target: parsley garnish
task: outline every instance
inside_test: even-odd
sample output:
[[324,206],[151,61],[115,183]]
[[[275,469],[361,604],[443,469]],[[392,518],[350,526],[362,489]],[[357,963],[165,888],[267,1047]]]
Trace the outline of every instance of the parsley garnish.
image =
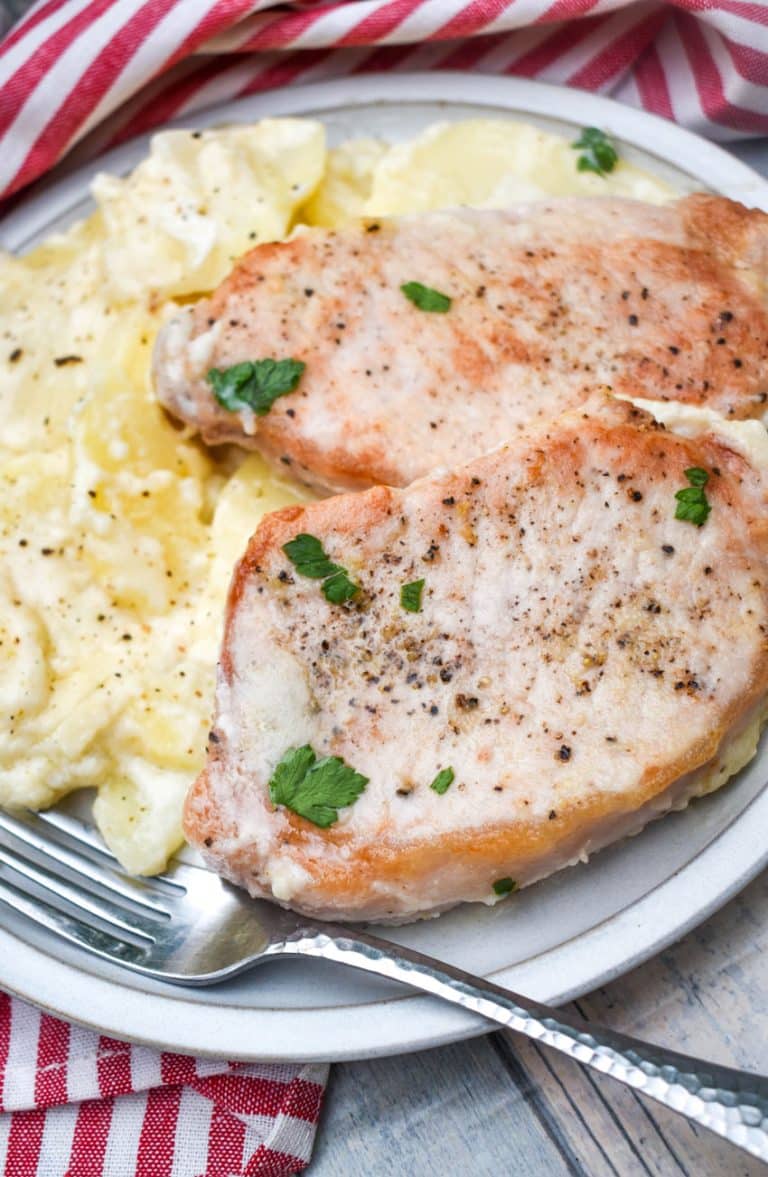
[[323,579],[322,592],[328,601],[335,604],[343,603],[359,593],[359,586],[352,582],[346,570],[341,566],[332,562],[324,551],[321,541],[311,534],[303,533],[283,545],[283,550],[299,573],[311,579]]
[[444,794],[453,782],[455,775],[453,769],[449,767],[440,771],[431,783],[430,788],[440,795]]
[[685,475],[691,485],[676,492],[675,497],[677,504],[674,518],[690,522],[701,528],[711,511],[711,507],[706,497],[704,489],[709,480],[709,474],[703,469],[694,467],[685,470]]
[[339,568],[336,573],[324,581],[322,588],[323,594],[328,601],[335,604],[341,604],[355,596],[359,591],[359,586],[352,582],[343,568]]
[[508,877],[497,879],[493,884],[493,890],[497,895],[502,896],[510,893],[516,889],[517,882]]
[[420,612],[421,608],[422,593],[425,582],[424,578],[419,580],[402,585],[400,592],[400,603],[403,609],[415,613]]
[[420,310],[428,312],[446,313],[451,307],[451,298],[446,295],[415,281],[401,285],[400,289],[410,301],[416,305]]
[[266,358],[255,361],[245,361],[225,369],[210,369],[206,378],[212,387],[216,400],[229,411],[236,412],[244,408],[251,408],[258,417],[268,413],[276,399],[293,391],[296,387],[305,368],[304,362],[291,359],[277,360]]
[[292,540],[283,545],[283,550],[301,575],[314,579],[323,579],[330,576],[339,570],[339,566],[333,563],[328,557],[323,548],[320,540],[315,536],[305,533],[301,533]]
[[570,144],[573,148],[582,149],[583,153],[578,157],[577,166],[578,171],[591,171],[600,176],[604,176],[613,170],[619,158],[616,149],[603,131],[597,128],[588,127],[582,129],[579,139]]
[[270,798],[275,805],[282,805],[321,828],[327,828],[338,820],[338,810],[355,802],[367,785],[368,779],[355,771],[339,757],[329,756],[318,761],[310,744],[287,750],[277,765],[269,783]]

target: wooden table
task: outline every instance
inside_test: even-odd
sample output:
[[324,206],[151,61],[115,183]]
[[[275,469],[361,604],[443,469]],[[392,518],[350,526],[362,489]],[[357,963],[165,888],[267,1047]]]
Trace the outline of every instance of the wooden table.
[[[449,1177],[458,1173],[470,1177],[675,1177],[758,1177],[766,1168],[673,1114],[609,1080],[582,1070],[577,1064],[506,1033],[500,1032],[452,1046],[395,1058],[337,1065],[333,1068],[314,1156],[308,1172],[313,1177]],[[574,1003],[581,1016],[707,1058],[758,1070],[768,1070],[768,873],[697,931],[661,956],[609,986]],[[735,153],[768,175],[768,142],[740,144]],[[30,6],[30,0],[0,0],[0,31]]]
[[[332,1071],[310,1177],[532,1177],[759,1177],[767,1168],[701,1129],[602,1076],[581,1069],[576,1063],[504,1031],[452,1046],[394,1058],[336,1065]],[[654,960],[573,1004],[582,1016],[639,1037],[666,1043],[684,1052],[750,1069],[768,1072],[768,872],[699,929]],[[734,147],[734,153],[768,176],[768,141],[753,141]]]
[[[311,1177],[426,1177],[461,1174],[471,1177],[639,1177],[646,1175],[701,1177],[759,1177],[767,1168],[681,1118],[604,1077],[582,1070],[577,1064],[503,1031],[463,1043],[406,1056],[333,1066],[313,1163],[308,1170]],[[647,1039],[662,1041],[690,1053],[756,1070],[768,1070],[768,874],[764,874],[723,910],[679,944],[614,983],[573,1003],[582,1016]]]

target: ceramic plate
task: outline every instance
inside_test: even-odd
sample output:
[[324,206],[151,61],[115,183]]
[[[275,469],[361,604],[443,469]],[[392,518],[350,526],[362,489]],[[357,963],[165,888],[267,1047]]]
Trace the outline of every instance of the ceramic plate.
[[[754,762],[722,791],[646,829],[641,835],[596,856],[588,865],[568,869],[493,909],[469,905],[430,921],[387,932],[390,937],[541,1000],[557,1003],[607,982],[652,955],[696,925],[738,891],[768,862],[768,789],[768,750],[764,744]],[[414,1050],[481,1033],[488,1024],[448,1005],[330,964],[290,961],[270,963],[228,984],[209,990],[163,987],[108,966],[18,922],[0,908],[0,979],[4,987],[58,1014],[112,1035],[175,1050],[257,1060],[344,1059]],[[598,125],[620,141],[622,155],[641,163],[684,192],[707,187],[768,211],[768,185],[755,173],[722,150],[669,123],[599,97],[522,80],[454,74],[394,74],[336,81],[245,99],[173,125],[205,126],[277,115],[309,115],[325,122],[332,143],[352,136],[372,135],[394,140],[410,137],[437,120],[513,115],[568,136],[583,125]],[[87,182],[96,170],[127,171],[147,152],[146,137],[123,146],[95,165],[67,176],[18,208],[0,227],[0,244],[19,251],[88,211]]]

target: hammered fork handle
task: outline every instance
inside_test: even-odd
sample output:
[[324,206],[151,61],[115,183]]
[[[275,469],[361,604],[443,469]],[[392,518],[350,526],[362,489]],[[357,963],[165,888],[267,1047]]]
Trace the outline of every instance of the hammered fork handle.
[[550,1047],[587,1066],[629,1086],[713,1132],[764,1161],[768,1161],[768,1081],[766,1077],[699,1060],[570,1016],[566,1019],[560,1011],[529,1000],[447,964],[365,933],[333,925],[297,931],[274,950],[278,954],[314,957],[343,964],[401,982],[451,1002]]

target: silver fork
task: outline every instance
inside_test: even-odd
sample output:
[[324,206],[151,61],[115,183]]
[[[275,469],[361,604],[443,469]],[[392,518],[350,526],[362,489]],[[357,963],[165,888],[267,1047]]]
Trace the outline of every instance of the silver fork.
[[56,935],[104,959],[155,979],[191,986],[213,985],[274,957],[318,958],[341,963],[405,983],[451,1002],[557,1050],[585,1066],[606,1074],[696,1122],[764,1161],[768,1161],[768,1079],[673,1052],[576,1018],[518,995],[453,966],[379,938],[360,929],[310,921],[267,902],[254,900],[202,868],[179,864],[157,879],[134,879],[126,875],[95,833],[66,814],[0,814],[0,902]]

